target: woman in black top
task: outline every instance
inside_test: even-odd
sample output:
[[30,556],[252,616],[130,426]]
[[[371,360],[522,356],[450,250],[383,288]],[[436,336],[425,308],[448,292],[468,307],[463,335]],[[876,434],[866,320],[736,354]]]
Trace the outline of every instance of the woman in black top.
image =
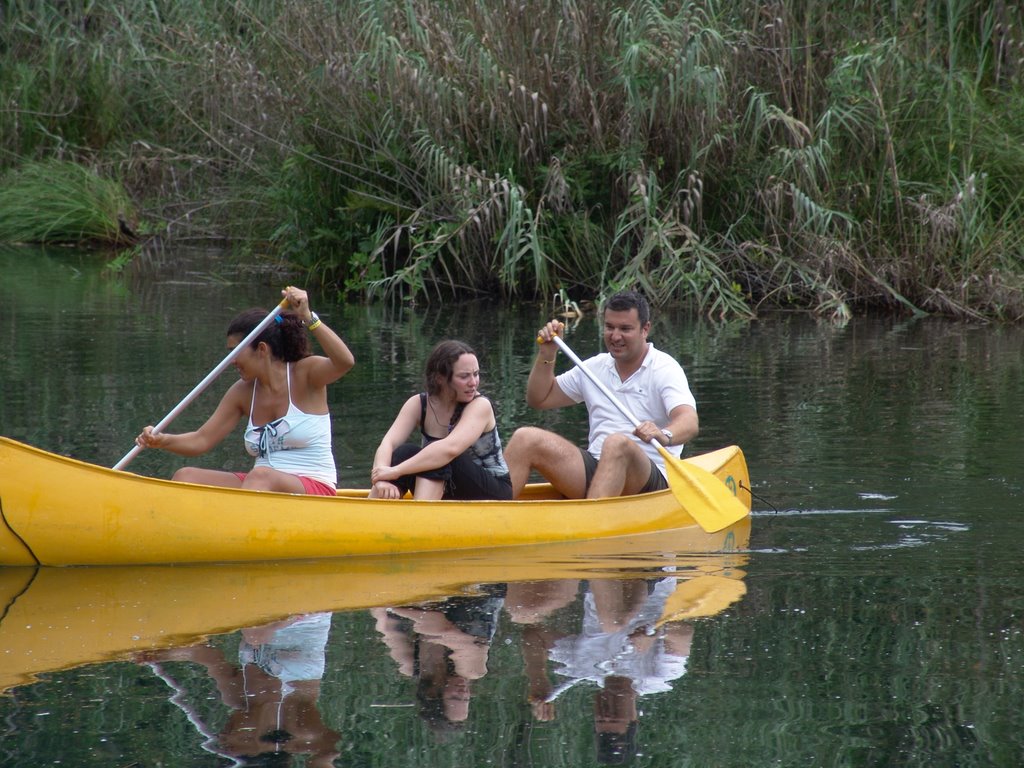
[[[512,499],[512,490],[491,401],[479,392],[480,375],[477,357],[471,347],[460,341],[447,340],[434,347],[425,366],[426,392],[409,397],[375,452],[370,497],[390,499],[400,498],[411,490],[415,499]],[[422,435],[420,446],[405,442],[417,427]]]

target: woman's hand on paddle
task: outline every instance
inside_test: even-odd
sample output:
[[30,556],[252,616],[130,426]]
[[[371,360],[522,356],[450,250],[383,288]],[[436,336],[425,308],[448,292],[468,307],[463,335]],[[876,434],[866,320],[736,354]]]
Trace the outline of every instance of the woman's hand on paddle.
[[161,432],[155,434],[153,426],[146,426],[138,436],[135,441],[140,448],[161,448],[165,447],[168,436]]
[[294,286],[289,286],[282,290],[282,297],[288,301],[290,310],[294,312],[307,323],[311,321],[312,315],[309,303],[307,292]]

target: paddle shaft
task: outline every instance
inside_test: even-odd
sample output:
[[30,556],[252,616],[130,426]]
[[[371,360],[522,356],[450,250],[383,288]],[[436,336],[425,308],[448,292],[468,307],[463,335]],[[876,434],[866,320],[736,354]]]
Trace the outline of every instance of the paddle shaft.
[[[601,382],[591,370],[585,366],[581,360],[559,336],[554,336],[553,340],[556,344],[604,394],[632,424],[636,428],[641,423],[602,381]],[[659,448],[664,448],[661,443],[655,440],[655,442]]]
[[[157,433],[162,431],[231,364],[236,357],[257,337],[261,334],[266,327],[289,305],[286,298],[280,302],[244,339],[236,345],[214,369],[201,381],[159,422],[154,427],[153,432]],[[143,449],[136,445],[112,467],[116,470],[120,470],[125,466]]]

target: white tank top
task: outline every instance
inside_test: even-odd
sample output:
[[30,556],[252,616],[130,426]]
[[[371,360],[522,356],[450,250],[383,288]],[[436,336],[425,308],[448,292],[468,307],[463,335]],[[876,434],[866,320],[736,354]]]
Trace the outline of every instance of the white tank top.
[[286,369],[288,392],[288,410],[284,416],[259,427],[253,425],[252,415],[255,404],[258,381],[254,381],[253,392],[248,423],[244,438],[246,451],[256,459],[255,466],[267,466],[286,473],[308,477],[335,487],[337,483],[337,473],[332,448],[332,434],[330,414],[307,414],[293,404],[290,393],[290,363]]

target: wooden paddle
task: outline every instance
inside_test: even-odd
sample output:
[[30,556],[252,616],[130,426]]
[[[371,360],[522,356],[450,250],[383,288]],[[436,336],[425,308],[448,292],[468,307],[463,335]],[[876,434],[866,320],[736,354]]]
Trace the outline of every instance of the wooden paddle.
[[[747,516],[750,512],[736,497],[721,480],[708,471],[675,457],[659,441],[653,442],[664,459],[669,487],[678,502],[694,519],[702,529],[710,533],[723,529]],[[558,335],[552,339],[560,348],[603,393],[628,420],[636,427],[641,423],[628,409],[583,363],[580,359]]]
[[[154,434],[164,429],[230,365],[233,360],[288,306],[288,299],[283,299],[249,334],[230,351],[220,363],[154,427]],[[112,467],[118,471],[123,468],[143,449],[136,445]]]

